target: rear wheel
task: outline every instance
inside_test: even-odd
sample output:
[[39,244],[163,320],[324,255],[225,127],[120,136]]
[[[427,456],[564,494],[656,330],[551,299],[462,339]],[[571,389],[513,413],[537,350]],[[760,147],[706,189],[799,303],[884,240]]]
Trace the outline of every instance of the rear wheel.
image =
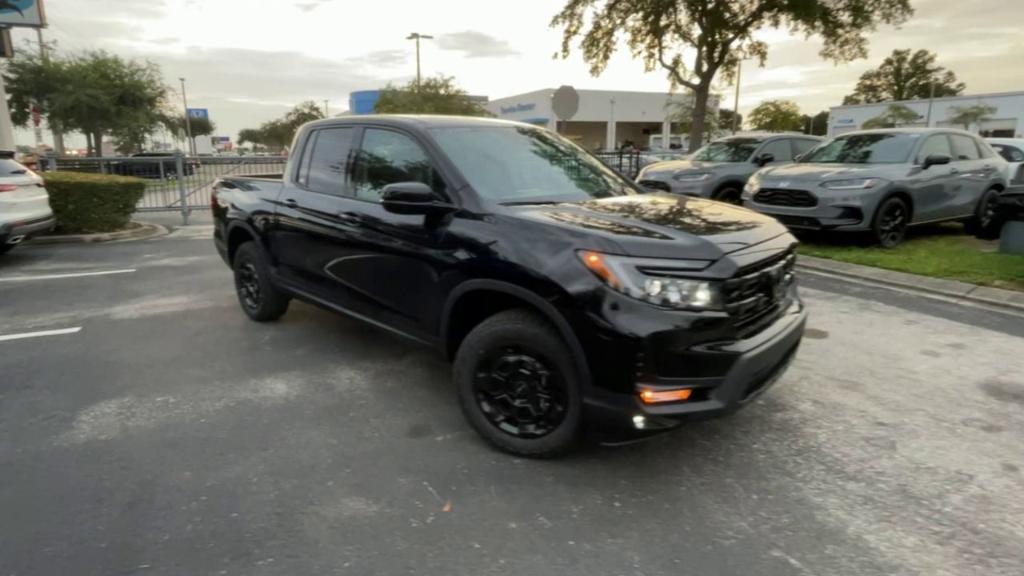
[[281,317],[287,310],[290,298],[275,287],[270,280],[269,267],[261,249],[254,242],[246,242],[237,249],[233,262],[236,291],[242,309],[250,319],[259,322],[273,321]]
[[997,222],[997,208],[999,201],[999,192],[994,189],[990,189],[981,197],[975,211],[975,215],[965,223],[965,230],[970,234],[982,239],[998,239],[1001,226],[1001,222]]
[[738,187],[728,185],[717,190],[713,196],[713,199],[723,202],[740,205],[741,204],[742,192]]
[[876,210],[872,228],[874,240],[884,248],[891,248],[897,246],[903,239],[910,221],[910,212],[909,207],[905,201],[898,197],[889,197]]
[[464,415],[477,432],[496,447],[517,455],[540,458],[556,456],[571,449],[577,443],[582,427],[582,405],[579,379],[569,349],[555,329],[547,322],[533,313],[525,310],[511,310],[499,313],[483,321],[467,335],[457,353],[454,366],[454,377],[458,398]]

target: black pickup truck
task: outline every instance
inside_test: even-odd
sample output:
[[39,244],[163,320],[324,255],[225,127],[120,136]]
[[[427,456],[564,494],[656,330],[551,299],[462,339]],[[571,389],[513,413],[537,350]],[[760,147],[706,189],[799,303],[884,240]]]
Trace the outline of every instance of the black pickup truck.
[[232,270],[242,310],[256,322],[280,318],[295,297],[436,348],[453,361],[456,393],[467,420],[482,436],[503,450],[527,456],[549,456],[569,450],[586,430],[603,439],[629,439],[673,428],[687,418],[729,413],[767,388],[785,370],[801,342],[806,316],[793,276],[795,239],[776,220],[730,204],[680,196],[649,194],[564,138],[538,127],[487,119],[444,117],[363,116],[310,122],[297,134],[284,175],[269,177],[227,177],[216,183],[212,202],[217,250]]

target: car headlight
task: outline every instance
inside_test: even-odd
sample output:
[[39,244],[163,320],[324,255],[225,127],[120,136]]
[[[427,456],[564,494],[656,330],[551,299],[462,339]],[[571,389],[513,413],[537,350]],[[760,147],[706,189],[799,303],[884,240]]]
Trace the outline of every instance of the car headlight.
[[677,181],[682,182],[695,182],[704,181],[710,178],[712,174],[704,172],[705,173],[676,173],[672,178]]
[[743,191],[743,197],[750,197],[758,192],[760,188],[760,178],[756,173],[750,177],[744,186]]
[[687,260],[635,258],[607,254],[591,251],[579,251],[578,255],[585,266],[609,287],[631,297],[657,306],[682,310],[723,310],[721,282],[683,277],[688,272],[700,271],[708,265],[707,261]]
[[834,190],[853,190],[870,189],[882,184],[883,180],[876,178],[859,178],[857,179],[850,179],[827,181],[820,184],[823,188]]

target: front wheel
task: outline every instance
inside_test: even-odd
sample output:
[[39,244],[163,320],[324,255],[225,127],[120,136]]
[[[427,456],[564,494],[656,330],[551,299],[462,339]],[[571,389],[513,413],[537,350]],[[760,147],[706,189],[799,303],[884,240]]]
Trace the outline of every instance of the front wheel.
[[557,331],[547,322],[535,314],[525,310],[509,310],[495,315],[483,321],[466,336],[457,353],[454,365],[454,379],[460,405],[466,418],[478,433],[501,450],[521,456],[538,458],[553,457],[568,451],[578,442],[582,427],[582,404],[579,378],[569,349]]
[[16,244],[12,244],[4,243],[0,245],[0,255],[2,255],[6,253],[12,249],[16,246]]
[[904,238],[910,219],[910,211],[906,202],[898,197],[889,197],[877,208],[872,227],[872,232],[876,242],[885,248],[892,248],[898,245]]
[[732,186],[726,186],[715,192],[712,199],[736,205],[742,205],[742,192],[739,188]]
[[975,215],[965,223],[965,231],[981,239],[993,240],[999,237],[1000,229],[1002,223],[998,221],[997,212],[997,207],[999,203],[999,192],[994,189],[989,189],[980,199],[975,211]]
[[246,242],[237,249],[233,262],[236,291],[242,309],[250,319],[259,322],[275,321],[286,312],[289,305],[290,299],[273,285],[270,280],[269,269],[262,251],[254,242]]

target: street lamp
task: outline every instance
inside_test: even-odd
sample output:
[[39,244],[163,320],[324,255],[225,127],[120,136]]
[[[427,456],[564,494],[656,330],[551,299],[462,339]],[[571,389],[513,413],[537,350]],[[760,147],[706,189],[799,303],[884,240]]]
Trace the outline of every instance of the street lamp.
[[186,133],[188,140],[188,146],[190,155],[195,155],[194,146],[194,142],[192,139],[192,133],[190,119],[188,111],[188,107],[184,77],[180,77],[179,79],[181,83],[184,109],[184,113]]
[[433,36],[425,35],[415,32],[409,35],[406,40],[416,40],[416,68],[417,90],[419,90],[421,83],[420,51],[420,39],[433,39]]

